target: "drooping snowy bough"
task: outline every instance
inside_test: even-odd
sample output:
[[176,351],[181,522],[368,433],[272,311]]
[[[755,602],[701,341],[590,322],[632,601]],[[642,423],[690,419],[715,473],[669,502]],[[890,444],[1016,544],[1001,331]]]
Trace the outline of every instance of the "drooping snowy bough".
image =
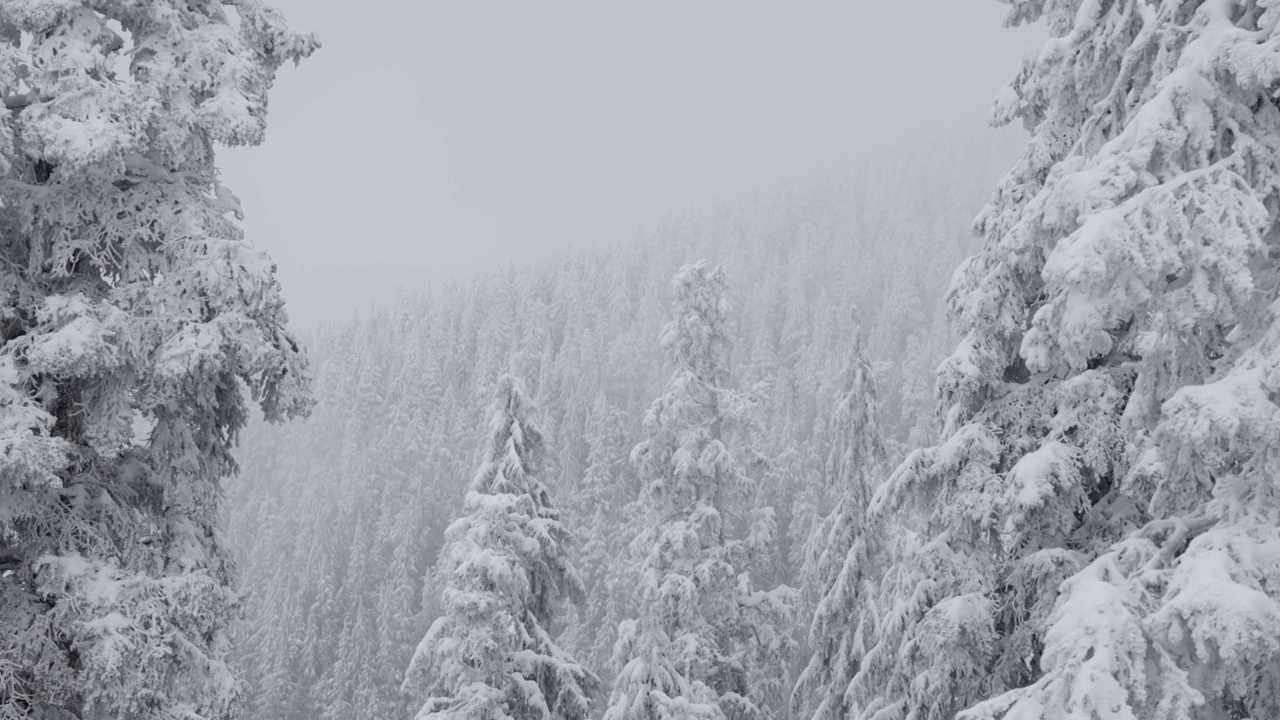
[[247,246],[238,227],[239,203],[218,181],[214,146],[257,144],[264,136],[267,92],[279,65],[311,54],[317,40],[290,30],[275,10],[255,0],[217,3],[31,0],[0,4],[0,247],[0,717],[151,717],[222,718],[234,716],[239,684],[227,665],[227,622],[240,603],[219,528],[220,479],[236,469],[230,451],[248,414],[246,394],[274,421],[306,411],[309,406],[305,360],[290,334],[270,259]]
[[996,121],[1022,120],[1033,136],[1019,164],[1004,179],[977,224],[986,246],[956,274],[951,307],[964,340],[939,371],[945,439],[909,457],[872,501],[873,516],[920,511],[917,575],[903,585],[883,614],[881,641],[863,665],[863,680],[883,688],[882,699],[861,714],[881,717],[964,718],[1070,718],[1211,719],[1280,717],[1280,324],[1276,315],[1280,276],[1280,5],[1256,0],[1021,0],[1011,3],[1010,23],[1044,22],[1052,36],[1024,65],[996,104]]

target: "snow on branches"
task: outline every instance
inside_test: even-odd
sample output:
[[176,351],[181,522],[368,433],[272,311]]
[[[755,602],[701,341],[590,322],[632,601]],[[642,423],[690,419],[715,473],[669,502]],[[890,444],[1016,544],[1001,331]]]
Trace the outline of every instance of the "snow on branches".
[[[1274,478],[1277,460],[1277,221],[1280,214],[1280,117],[1273,91],[1280,82],[1280,11],[1268,2],[1151,0],[1011,2],[1011,23],[1044,21],[1052,36],[1022,67],[995,107],[996,122],[1023,121],[1033,139],[976,223],[987,244],[956,275],[950,304],[964,339],[939,371],[945,440],[908,458],[872,502],[879,512],[920,512],[913,527],[978,573],[966,584],[915,583],[894,604],[908,609],[923,589],[933,610],[976,591],[983,598],[995,641],[959,649],[984,673],[951,676],[940,686],[902,684],[901,714],[939,719],[970,705],[965,718],[1174,718],[1178,720],[1274,717],[1280,710],[1276,635],[1280,613],[1274,531],[1280,509]],[[947,692],[956,702],[936,710],[929,697]]]
[[639,573],[640,617],[622,622],[614,658],[619,670],[605,716],[610,720],[665,718],[768,718],[793,648],[788,626],[794,593],[786,585],[766,592],[754,589],[750,568],[761,547],[772,546],[771,510],[761,508],[745,537],[735,537],[733,519],[744,514],[755,485],[728,449],[730,434],[750,416],[751,399],[728,388],[730,342],[725,325],[729,310],[724,273],[701,262],[683,267],[674,278],[673,320],[662,331],[662,344],[674,372],[663,395],[653,402],[644,424],[647,437],[632,451],[632,463],[645,486],[646,502],[654,524],[635,541],[642,554]]
[[264,137],[267,89],[282,62],[302,59],[318,46],[313,37],[290,30],[277,11],[257,1],[191,3],[68,0],[0,3],[0,93],[7,109],[0,121],[0,299],[0,555],[15,566],[0,585],[0,715],[224,718],[235,714],[239,685],[227,664],[226,625],[239,604],[219,525],[220,480],[237,468],[230,451],[247,419],[246,393],[272,421],[307,412],[310,405],[306,359],[287,330],[283,302],[270,259],[243,242],[234,195],[218,183],[214,144],[254,144]]
[[531,419],[532,409],[521,380],[507,374],[500,378],[490,411],[490,436],[484,459],[464,500],[463,515],[448,528],[438,573],[443,583],[443,615],[434,622],[416,651],[406,675],[405,691],[425,691],[428,697],[418,713],[418,718],[473,718],[477,720],[550,718],[580,720],[587,718],[598,680],[558,646],[552,635],[552,623],[568,599],[582,600],[582,584],[566,557],[574,536],[563,526],[540,477],[544,451],[543,436]]

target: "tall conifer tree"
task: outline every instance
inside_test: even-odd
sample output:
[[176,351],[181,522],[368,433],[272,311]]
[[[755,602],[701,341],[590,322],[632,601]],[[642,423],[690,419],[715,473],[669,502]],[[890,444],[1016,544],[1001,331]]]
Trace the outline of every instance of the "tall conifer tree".
[[813,614],[808,637],[811,656],[795,687],[792,704],[809,717],[821,719],[846,717],[851,707],[846,691],[868,644],[874,640],[876,588],[883,558],[876,531],[867,527],[866,507],[885,460],[884,440],[878,426],[875,383],[870,362],[863,351],[860,323],[855,310],[854,331],[841,381],[841,396],[834,409],[831,425],[832,445],[827,461],[823,487],[810,490],[819,508],[833,508],[813,526],[804,549],[801,573],[803,598]]
[[906,628],[892,642],[894,658],[869,685],[882,688],[897,717],[945,718],[992,695],[964,718],[1221,720],[1280,716],[1280,493],[1275,480],[1280,463],[1280,333],[1275,304],[1280,287],[1280,119],[1275,90],[1280,84],[1280,7],[1261,0],[1030,1],[1011,3],[1010,23],[1044,22],[1052,37],[1026,61],[996,104],[997,121],[1021,119],[1034,136],[978,221],[985,248],[958,272],[951,303],[963,340],[940,372],[944,440],[909,457],[872,504],[874,512],[902,516],[914,505],[925,517],[914,580],[903,583],[889,616]]
[[232,717],[238,709],[239,683],[227,663],[227,624],[240,602],[220,526],[220,481],[236,469],[231,450],[249,414],[245,392],[274,421],[308,410],[306,361],[289,333],[273,264],[243,241],[236,197],[218,182],[215,145],[254,145],[264,138],[268,88],[280,64],[311,54],[316,39],[290,30],[276,10],[256,0],[200,2],[65,1],[0,3],[0,91],[6,111],[0,121],[0,494],[0,717]]
[[439,576],[443,584],[443,615],[433,623],[414,655],[404,684],[407,690],[425,690],[427,698],[418,714],[419,719],[530,720],[534,719],[579,720],[586,719],[597,679],[558,646],[552,635],[553,623],[567,599],[582,599],[582,583],[566,557],[574,536],[562,525],[541,477],[544,438],[532,419],[532,409],[521,381],[507,373],[499,379],[490,413],[490,436],[483,461],[465,498],[464,515],[449,527],[441,554]]
[[[653,403],[645,420],[646,438],[632,451],[632,462],[640,476],[654,526],[638,540],[645,549],[640,574],[640,618],[623,622],[615,656],[620,669],[605,717],[610,720],[632,720],[675,717],[752,718],[767,716],[770,709],[761,698],[770,681],[779,681],[789,649],[789,588],[765,592],[753,590],[749,570],[758,544],[772,543],[772,537],[753,534],[735,540],[731,513],[745,509],[755,487],[728,449],[729,436],[749,411],[749,401],[729,388],[728,305],[724,273],[701,262],[683,267],[675,277],[674,319],[664,329],[661,342],[675,371],[663,395]],[[768,664],[774,672],[760,673]]]

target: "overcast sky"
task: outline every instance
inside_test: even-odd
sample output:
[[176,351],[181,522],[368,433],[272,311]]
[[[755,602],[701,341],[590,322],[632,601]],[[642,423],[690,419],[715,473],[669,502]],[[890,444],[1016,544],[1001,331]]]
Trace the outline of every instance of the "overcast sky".
[[405,290],[469,276],[482,267],[530,261],[566,247],[631,239],[638,227],[684,205],[700,205],[815,173],[921,135],[963,137],[982,130],[990,102],[1036,34],[1002,28],[1003,5],[994,0],[902,0],[623,2],[497,2],[461,0],[274,0],[295,27],[319,32],[324,47],[300,66],[282,69],[271,98],[268,139],[260,148],[222,152],[223,181],[243,199],[249,238],[275,258],[295,326],[347,317]]

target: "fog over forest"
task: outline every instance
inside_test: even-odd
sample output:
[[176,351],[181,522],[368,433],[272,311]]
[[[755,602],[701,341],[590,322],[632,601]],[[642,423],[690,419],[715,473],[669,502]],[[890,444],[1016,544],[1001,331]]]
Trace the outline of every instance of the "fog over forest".
[[0,8],[0,720],[1280,720],[1280,5],[1264,0],[923,0],[914,4],[546,3],[524,6],[280,0],[12,0]]
[[416,710],[400,693],[401,676],[423,631],[441,611],[434,567],[446,527],[459,516],[468,485],[484,458],[490,399],[503,372],[518,376],[535,405],[545,446],[538,473],[578,541],[576,563],[591,602],[563,622],[566,649],[606,677],[620,621],[634,614],[634,565],[646,549],[632,548],[643,485],[627,456],[645,436],[645,414],[671,378],[660,341],[671,313],[672,278],[688,261],[702,259],[725,273],[727,387],[752,396],[751,426],[738,440],[752,461],[752,510],[773,507],[776,539],[760,572],[773,583],[799,588],[808,533],[834,499],[824,478],[834,443],[830,398],[838,396],[858,336],[879,388],[876,422],[890,461],[936,434],[931,374],[954,342],[942,312],[944,291],[956,265],[977,248],[966,225],[1016,147],[982,138],[962,148],[907,147],[855,171],[676,215],[635,241],[524,266],[500,268],[429,295],[409,295],[358,320],[324,326],[306,340],[315,370],[318,404],[310,418],[279,426],[251,425],[240,450],[241,476],[229,484],[230,537],[238,547],[246,586],[256,588],[240,647],[260,717],[384,717]]

